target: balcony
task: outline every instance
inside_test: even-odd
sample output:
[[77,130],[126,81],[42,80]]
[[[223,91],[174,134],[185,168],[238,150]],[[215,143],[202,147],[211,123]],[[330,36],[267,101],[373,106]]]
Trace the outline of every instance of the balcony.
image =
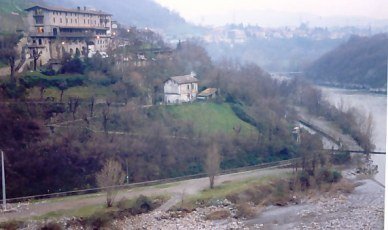
[[95,37],[96,35],[96,33],[94,32],[60,32],[59,34],[58,32],[58,37],[67,38],[80,38]]
[[35,44],[30,44],[29,43],[28,48],[32,49],[35,48],[41,49],[45,48],[45,45],[41,44],[43,45]]
[[31,37],[55,37],[52,32],[46,32],[42,33],[36,32],[30,32],[29,35]]

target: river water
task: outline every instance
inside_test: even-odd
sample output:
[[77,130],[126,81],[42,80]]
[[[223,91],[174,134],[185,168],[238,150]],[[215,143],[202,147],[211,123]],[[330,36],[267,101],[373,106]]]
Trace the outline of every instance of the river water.
[[[362,113],[367,117],[370,112],[373,116],[373,122],[374,126],[373,133],[373,141],[376,147],[374,150],[384,152],[386,151],[387,118],[387,96],[385,95],[371,93],[363,91],[355,90],[338,89],[336,88],[320,87],[323,93],[323,96],[331,103],[336,106],[340,106],[341,102],[344,108],[355,107]],[[385,185],[385,173],[386,159],[385,155],[372,155],[372,159],[377,166],[378,164],[378,173],[375,175],[375,179],[379,182]]]

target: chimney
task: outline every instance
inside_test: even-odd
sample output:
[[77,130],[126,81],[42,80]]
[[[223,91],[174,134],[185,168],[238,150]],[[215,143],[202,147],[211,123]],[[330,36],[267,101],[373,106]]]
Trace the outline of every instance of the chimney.
[[80,5],[79,7],[78,5],[77,10],[80,11],[81,9]]
[[86,5],[85,7],[84,5],[84,11],[88,10],[87,9]]

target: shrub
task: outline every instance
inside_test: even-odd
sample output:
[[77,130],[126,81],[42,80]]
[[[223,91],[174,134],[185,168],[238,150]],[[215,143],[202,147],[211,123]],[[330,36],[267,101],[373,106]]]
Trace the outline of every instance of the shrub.
[[333,154],[331,157],[331,162],[336,165],[340,165],[345,164],[349,162],[350,162],[351,157],[349,152],[339,152],[341,153]]
[[61,71],[63,73],[78,73],[83,74],[85,70],[85,64],[78,58],[73,58],[75,59],[66,60],[63,64]]
[[133,214],[139,214],[146,213],[153,210],[154,206],[152,200],[146,196],[142,195],[140,195],[136,200],[133,208],[132,209]]
[[15,230],[20,229],[25,227],[25,223],[21,221],[11,220],[13,221],[3,222],[5,223],[0,223],[0,229],[9,230]]
[[236,217],[239,218],[249,218],[255,216],[256,213],[255,212],[254,208],[248,203],[241,203],[243,204],[239,204],[236,206],[237,210]]
[[46,68],[48,69],[44,69],[40,72],[43,74],[48,76],[52,76],[56,75],[56,71],[55,70],[51,68]]
[[237,104],[232,104],[232,107],[231,107],[233,111],[239,119],[248,123],[255,127],[257,126],[257,122],[250,116],[246,113],[242,107]]
[[223,209],[224,210],[220,210],[214,211],[206,215],[206,219],[211,220],[219,220],[228,218],[230,215],[230,214],[229,210]]
[[92,229],[100,229],[109,226],[110,221],[114,218],[111,212],[98,212],[96,213],[84,220],[84,225],[88,227],[92,227]]
[[317,180],[320,184],[321,182],[328,183],[335,183],[339,181],[342,177],[341,173],[337,171],[333,170],[331,170],[324,168],[319,171],[317,175]]
[[298,173],[298,181],[300,184],[302,190],[303,190],[307,189],[310,185],[309,174],[305,171],[303,171]]
[[121,210],[125,210],[130,208],[130,201],[126,199],[124,197],[118,201],[116,205],[118,209],[119,208]]
[[60,230],[64,229],[62,225],[58,223],[54,222],[51,222],[44,225],[44,226],[39,229],[41,230]]

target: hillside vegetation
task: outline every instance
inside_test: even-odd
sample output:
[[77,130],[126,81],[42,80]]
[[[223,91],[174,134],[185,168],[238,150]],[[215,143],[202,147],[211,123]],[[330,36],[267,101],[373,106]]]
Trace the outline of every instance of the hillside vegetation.
[[388,34],[380,34],[370,37],[363,37],[353,36],[345,43],[324,55],[309,66],[306,70],[306,75],[315,81],[321,83],[325,83],[338,84],[339,86],[360,87],[385,88],[387,83],[387,75],[386,71],[387,67],[388,41]]

